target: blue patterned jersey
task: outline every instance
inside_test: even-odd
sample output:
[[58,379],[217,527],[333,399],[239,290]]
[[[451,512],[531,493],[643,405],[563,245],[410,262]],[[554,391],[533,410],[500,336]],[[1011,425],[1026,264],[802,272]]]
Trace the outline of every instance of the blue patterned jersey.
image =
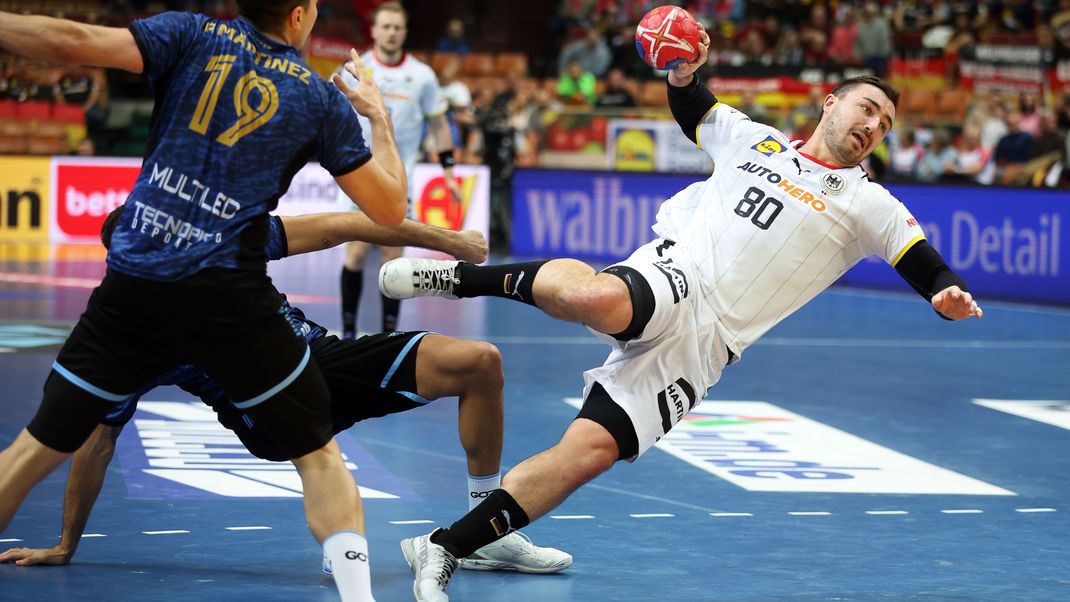
[[108,257],[108,267],[133,276],[160,281],[180,280],[208,267],[264,270],[268,214],[286,191],[294,174],[309,160],[316,159],[335,177],[352,171],[371,159],[354,109],[334,85],[321,79],[302,61],[296,49],[265,37],[246,20],[223,21],[188,13],[165,13],[134,22],[130,28],[143,56],[145,71],[153,87],[155,103],[144,163],[114,233]]
[[[112,426],[123,426],[133,417],[139,399],[153,389],[160,386],[177,386],[200,399],[213,408],[217,413],[232,414],[237,412],[230,403],[230,399],[223,390],[212,378],[195,366],[182,365],[164,374],[129,396],[115,407],[102,422]],[[284,313],[291,326],[310,343],[327,335],[327,329],[306,318],[302,310],[291,305],[284,298],[280,312]],[[270,237],[264,252],[272,259],[279,259],[285,257],[287,253],[285,234],[280,217],[271,216],[269,222]]]

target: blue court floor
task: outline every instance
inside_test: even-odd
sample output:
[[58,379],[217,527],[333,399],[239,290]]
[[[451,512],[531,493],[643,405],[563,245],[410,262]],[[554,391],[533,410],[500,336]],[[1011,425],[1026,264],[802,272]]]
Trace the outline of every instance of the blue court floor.
[[[538,544],[560,547],[574,555],[574,565],[563,574],[546,576],[460,571],[450,587],[451,600],[525,602],[848,600],[1070,601],[1070,310],[981,301],[987,316],[964,323],[943,322],[913,293],[894,294],[833,288],[771,332],[734,365],[682,425],[636,463],[618,465],[524,531]],[[265,465],[235,452],[199,404],[174,388],[152,392],[120,439],[116,456],[74,562],[67,567],[0,567],[0,600],[336,600],[333,582],[320,572],[320,550],[305,525],[295,472],[286,465]],[[411,575],[398,546],[399,540],[451,522],[467,511],[464,457],[456,437],[456,402],[441,399],[424,408],[355,426],[338,439],[364,489],[374,588],[378,602],[411,601]],[[502,300],[423,299],[402,303],[401,327],[493,341],[503,352],[506,375],[506,467],[553,444],[577,411],[568,401],[581,393],[581,370],[600,364],[608,350],[580,326],[556,322],[526,306]],[[6,445],[31,418],[55,352],[104,270],[98,261],[10,261],[0,263],[0,443]],[[280,261],[271,268],[277,284],[316,320],[337,329],[338,252]],[[58,540],[66,466],[36,489],[0,539],[0,550],[10,546],[48,547]],[[379,309],[370,273],[361,310],[362,330],[375,330]]]

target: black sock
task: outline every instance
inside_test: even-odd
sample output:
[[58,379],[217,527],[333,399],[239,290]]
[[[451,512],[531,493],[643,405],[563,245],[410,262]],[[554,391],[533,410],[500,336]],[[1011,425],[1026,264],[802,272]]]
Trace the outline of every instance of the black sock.
[[343,267],[341,274],[342,320],[343,338],[354,338],[356,331],[357,312],[362,291],[363,281],[363,270],[353,271]]
[[454,293],[459,297],[493,296],[520,301],[534,306],[536,305],[532,292],[532,287],[536,274],[546,261],[509,264],[480,266],[462,262],[458,265],[458,275],[460,282],[455,286]]
[[515,530],[521,529],[530,523],[526,513],[505,489],[495,489],[478,506],[448,528],[436,531],[432,536],[431,542],[442,546],[457,558],[465,558],[484,546]]
[[382,306],[382,328],[383,332],[396,330],[397,323],[400,309],[400,300],[389,298],[381,294]]

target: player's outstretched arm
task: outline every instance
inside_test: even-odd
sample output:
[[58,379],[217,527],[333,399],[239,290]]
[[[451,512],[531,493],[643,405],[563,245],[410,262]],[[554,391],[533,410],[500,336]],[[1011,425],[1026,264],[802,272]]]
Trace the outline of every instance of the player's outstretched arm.
[[700,24],[701,36],[699,57],[693,62],[679,64],[670,71],[667,78],[668,87],[667,91],[670,110],[686,136],[697,144],[697,129],[711,109],[717,104],[717,98],[694,74],[707,61],[710,38]]
[[351,49],[351,61],[345,64],[345,70],[359,82],[356,88],[350,88],[339,74],[332,75],[332,81],[349,100],[356,111],[371,121],[371,142],[372,158],[352,172],[335,177],[339,186],[374,222],[386,226],[397,226],[404,219],[407,208],[408,183],[405,167],[397,147],[392,123],[380,90],[361,61],[356,51]]
[[67,480],[61,540],[56,546],[41,549],[23,548],[11,548],[0,555],[0,562],[13,562],[18,565],[67,565],[74,555],[94,504],[101,490],[107,468],[114,454],[115,442],[123,427],[99,425],[89,438],[73,456]]
[[930,302],[935,311],[947,320],[960,320],[974,316],[981,319],[983,312],[968,291],[965,281],[948,267],[938,252],[926,240],[922,239],[913,245],[894,266],[897,271],[911,287]]
[[428,129],[431,133],[434,140],[434,144],[448,189],[455,201],[461,201],[461,191],[454,174],[455,155],[452,134],[447,116],[443,114],[428,119]]
[[482,233],[474,230],[454,231],[425,224],[414,220],[406,219],[396,228],[379,226],[361,212],[329,212],[308,215],[280,217],[284,226],[288,256],[326,249],[346,242],[359,241],[382,246],[416,246],[443,252],[470,263],[482,263],[487,258],[488,246]]
[[699,55],[697,59],[690,63],[681,63],[675,66],[668,74],[668,83],[673,86],[678,87],[688,87],[693,81],[694,73],[708,61],[708,52],[711,41],[707,33],[701,23],[698,23],[700,34]]
[[54,62],[121,69],[135,73],[140,73],[145,69],[142,55],[129,29],[98,26],[58,18],[0,12],[0,46],[13,53],[29,58]]

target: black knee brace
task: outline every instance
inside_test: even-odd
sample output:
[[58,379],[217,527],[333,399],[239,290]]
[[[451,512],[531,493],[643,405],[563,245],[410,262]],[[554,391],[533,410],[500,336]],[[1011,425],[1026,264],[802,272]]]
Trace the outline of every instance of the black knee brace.
[[613,265],[602,271],[618,277],[624,281],[629,291],[632,304],[633,316],[627,328],[623,331],[611,336],[620,341],[626,341],[636,338],[641,335],[653,314],[655,306],[654,294],[649,284],[640,272],[630,267],[619,265]]

